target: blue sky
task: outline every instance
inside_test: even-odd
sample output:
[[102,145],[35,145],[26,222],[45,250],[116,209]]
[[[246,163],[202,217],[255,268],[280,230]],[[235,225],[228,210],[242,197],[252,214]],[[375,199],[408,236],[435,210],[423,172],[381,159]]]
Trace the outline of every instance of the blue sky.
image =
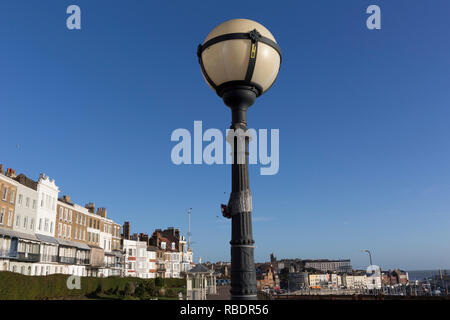
[[[217,24],[233,18],[249,18],[264,24],[274,35],[283,51],[283,63],[276,84],[248,111],[249,128],[280,128],[280,170],[276,176],[260,176],[258,165],[250,168],[254,210],[255,257],[258,262],[268,260],[272,251],[277,257],[324,258],[351,258],[355,267],[366,267],[369,258],[359,250],[372,249],[374,263],[386,268],[424,269],[450,267],[450,108],[450,43],[448,39],[450,3],[444,0],[427,3],[423,1],[260,1],[256,7],[254,1],[122,1],[46,0],[38,3],[34,1],[6,0],[0,3],[0,106],[2,136],[0,162],[33,178],[44,172],[55,179],[61,190],[80,205],[91,201],[108,208],[109,216],[120,223],[130,219],[133,232],[151,232],[156,228],[175,226],[187,233],[187,208],[192,207],[192,228],[195,256],[207,260],[229,260],[230,221],[221,217],[219,204],[228,202],[226,192],[230,191],[230,166],[173,165],[169,154],[175,143],[170,141],[172,130],[179,128],[193,129],[193,120],[203,120],[203,128],[228,128],[231,112],[203,81],[196,57],[196,47]],[[66,27],[66,8],[73,3],[79,5],[82,13],[82,31],[69,31]],[[366,28],[366,9],[371,3],[381,6],[382,30],[371,31]]]

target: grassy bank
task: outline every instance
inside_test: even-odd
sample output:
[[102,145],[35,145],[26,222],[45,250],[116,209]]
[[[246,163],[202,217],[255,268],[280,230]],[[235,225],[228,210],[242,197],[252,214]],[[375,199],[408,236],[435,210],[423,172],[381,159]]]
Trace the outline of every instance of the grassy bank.
[[30,300],[53,299],[145,299],[163,298],[164,299],[176,299],[180,290],[185,295],[185,279],[149,279],[110,277],[106,278],[86,277],[82,277],[80,283],[80,289],[69,289],[67,283],[68,275],[58,274],[46,276],[26,276],[21,274],[9,272],[0,272],[0,300]]

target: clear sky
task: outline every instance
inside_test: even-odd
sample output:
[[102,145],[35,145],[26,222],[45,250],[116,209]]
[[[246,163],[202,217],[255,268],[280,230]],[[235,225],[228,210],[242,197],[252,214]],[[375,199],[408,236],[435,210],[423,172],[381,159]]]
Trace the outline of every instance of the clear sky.
[[[171,161],[171,132],[179,127],[193,130],[193,120],[202,120],[204,128],[218,128],[224,131],[229,125],[231,113],[202,79],[196,56],[196,47],[217,24],[233,18],[249,18],[262,23],[273,33],[283,51],[283,63],[276,83],[248,112],[249,127],[280,129],[280,170],[276,176],[260,176],[257,164],[250,168],[257,261],[267,261],[272,251],[277,257],[322,258],[351,258],[355,267],[366,267],[369,258],[360,249],[371,249],[375,263],[385,268],[424,269],[450,267],[450,80],[449,1],[343,1],[150,1],[50,0],[40,1],[2,0],[0,4],[0,95],[1,133],[0,162],[35,179],[43,172],[55,179],[62,192],[81,205],[91,201],[108,208],[108,215],[119,223],[129,219],[133,232],[152,232],[155,228],[178,227],[187,234],[187,208],[192,207],[192,239],[196,260],[229,260],[230,221],[221,217],[219,204],[227,202],[230,189],[230,167],[226,165],[174,165]],[[66,8],[72,4],[80,5],[82,30],[70,32],[66,27]],[[381,7],[381,30],[367,30],[365,9],[373,3]]]

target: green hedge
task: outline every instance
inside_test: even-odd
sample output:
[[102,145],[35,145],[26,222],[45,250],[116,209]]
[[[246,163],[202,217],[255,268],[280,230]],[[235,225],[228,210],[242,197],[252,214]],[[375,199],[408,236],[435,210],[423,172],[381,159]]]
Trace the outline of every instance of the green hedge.
[[105,298],[118,299],[129,298],[148,299],[157,297],[176,298],[180,290],[185,294],[185,279],[143,279],[131,277],[124,278],[118,277],[99,278],[95,277],[81,277],[81,288],[70,290],[67,286],[67,280],[69,275],[58,274],[46,276],[26,276],[21,274],[9,272],[0,272],[0,300],[13,299],[13,300],[56,299],[64,299]]

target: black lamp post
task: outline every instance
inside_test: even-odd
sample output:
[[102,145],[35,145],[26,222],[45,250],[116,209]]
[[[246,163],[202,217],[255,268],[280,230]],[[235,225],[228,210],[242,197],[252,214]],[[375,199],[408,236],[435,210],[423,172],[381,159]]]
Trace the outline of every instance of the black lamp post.
[[269,89],[276,79],[281,63],[281,51],[272,34],[263,26],[257,22],[245,19],[234,19],[223,23],[213,29],[202,44],[198,46],[198,56],[203,75],[208,84],[223,100],[225,104],[231,108],[232,114],[231,133],[226,140],[232,144],[232,190],[226,210],[228,215],[232,220],[231,259],[231,294],[233,300],[252,300],[257,299],[256,285],[256,275],[254,261],[254,241],[252,235],[252,223],[251,219],[252,201],[249,183],[248,162],[248,145],[250,137],[247,128],[247,109],[255,102],[256,98]]
[[366,250],[360,250],[363,252],[367,252],[369,256],[370,265],[372,265],[372,258],[370,250],[364,249]]

